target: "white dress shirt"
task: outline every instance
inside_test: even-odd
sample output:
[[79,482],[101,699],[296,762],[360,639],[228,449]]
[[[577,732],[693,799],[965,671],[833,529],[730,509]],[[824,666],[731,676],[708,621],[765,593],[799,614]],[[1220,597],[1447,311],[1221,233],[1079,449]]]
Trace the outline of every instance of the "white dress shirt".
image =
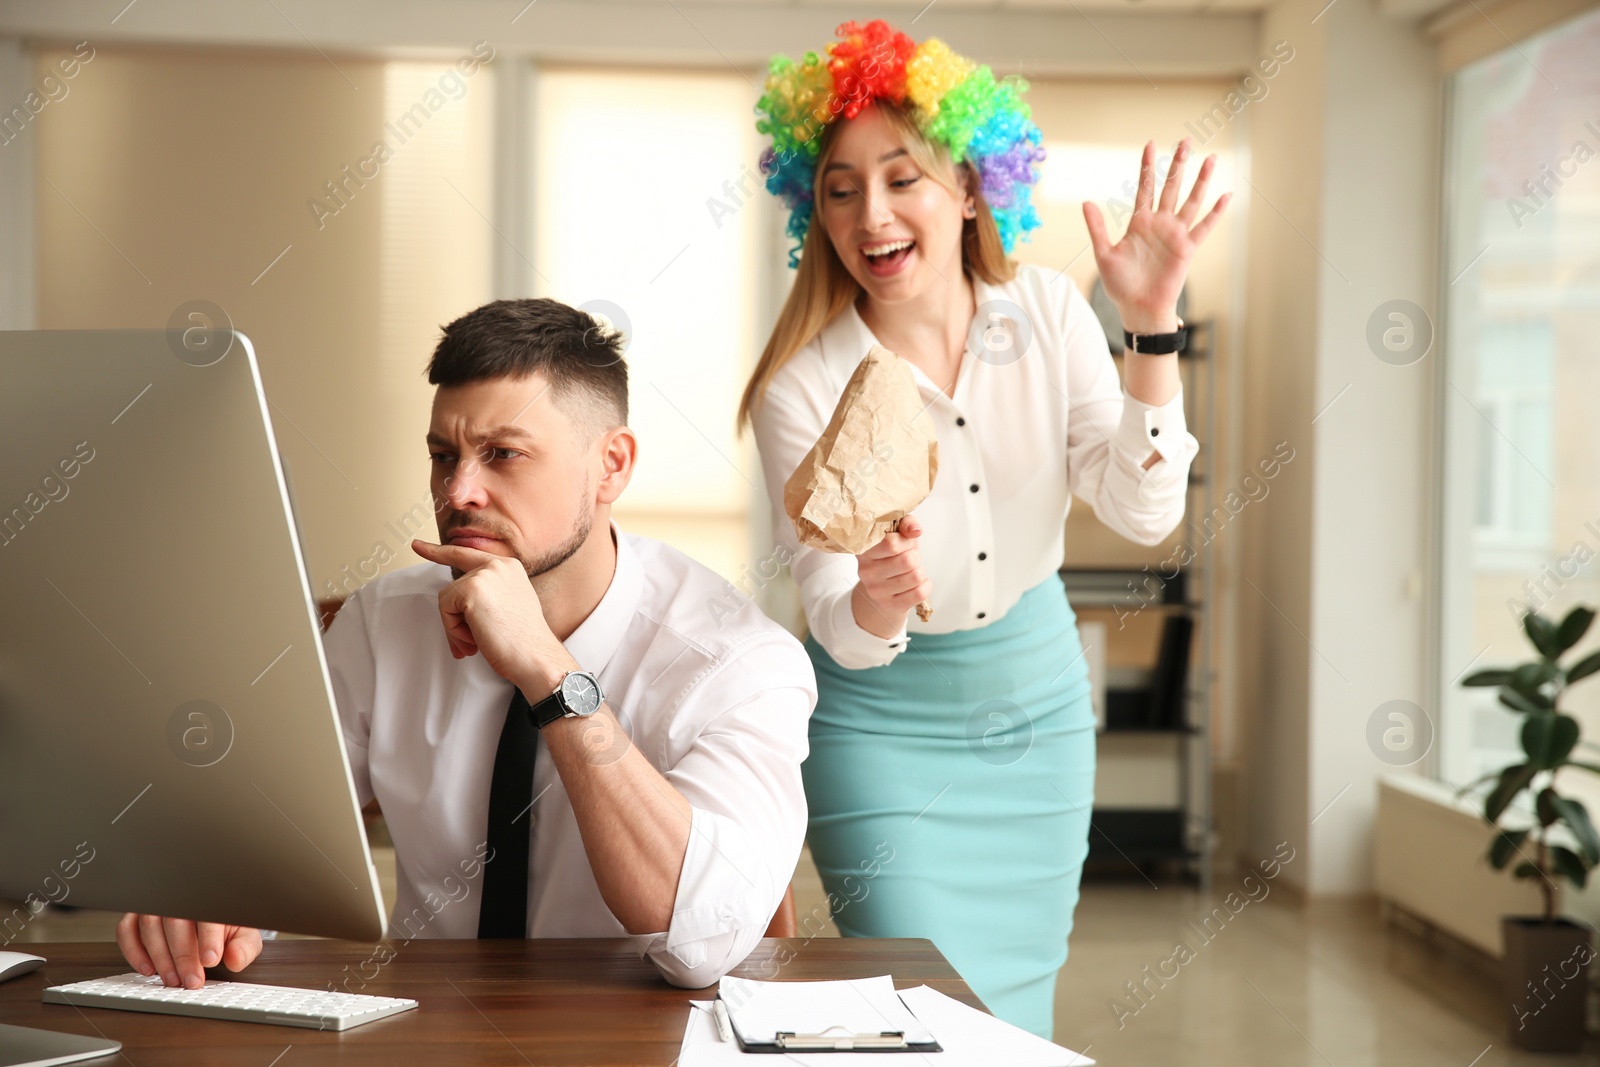
[[[998,287],[975,279],[977,321],[985,325],[985,359],[971,345],[960,362],[953,397],[913,364],[913,373],[937,430],[939,467],[931,495],[913,512],[925,527],[919,545],[923,567],[931,582],[933,619],[925,624],[913,614],[900,634],[885,640],[865,630],[854,619],[850,596],[858,578],[856,557],[800,546],[782,505],[784,485],[826,427],[850,376],[876,340],[852,303],[776,373],[753,420],[778,536],[787,549],[812,635],[842,667],[860,669],[891,663],[919,633],[945,633],[990,625],[1063,564],[1065,520],[1073,494],[1089,502],[1102,522],[1137,543],[1156,545],[1175,529],[1183,516],[1188,471],[1199,445],[1186,428],[1181,393],[1156,407],[1125,395],[1100,322],[1070,276],[1023,264],[1012,281]],[[1154,450],[1161,457],[1149,470],[1141,466]]]
[[[644,757],[690,801],[691,831],[669,927],[662,932],[633,936],[634,946],[677,986],[708,986],[744,959],[761,938],[793,875],[808,818],[799,767],[808,753],[807,722],[817,699],[813,669],[798,642],[712,571],[663,543],[620,532],[612,523],[618,561],[609,587],[597,607],[563,644],[584,669],[598,676],[606,701]],[[513,687],[478,656],[452,658],[439,615],[437,593],[452,580],[448,566],[427,563],[383,575],[350,597],[325,636],[325,649],[360,803],[376,796],[395,844],[399,889],[390,920],[390,937],[476,938],[492,768]],[[542,741],[535,762],[527,933],[529,937],[628,937],[599,894],[569,798]]]

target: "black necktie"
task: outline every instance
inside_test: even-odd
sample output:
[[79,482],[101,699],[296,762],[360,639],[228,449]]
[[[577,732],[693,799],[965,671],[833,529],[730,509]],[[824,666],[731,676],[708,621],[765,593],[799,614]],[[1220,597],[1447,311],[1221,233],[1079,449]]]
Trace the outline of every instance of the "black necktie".
[[496,753],[491,783],[486,838],[491,857],[484,867],[478,938],[524,938],[526,934],[532,791],[538,734],[530,719],[528,702],[519,688],[514,688]]

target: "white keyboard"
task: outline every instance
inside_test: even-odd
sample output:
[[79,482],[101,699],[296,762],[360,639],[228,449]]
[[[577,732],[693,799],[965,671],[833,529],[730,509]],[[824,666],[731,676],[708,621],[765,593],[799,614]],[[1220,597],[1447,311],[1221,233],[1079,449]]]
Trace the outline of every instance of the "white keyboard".
[[43,1002],[96,1007],[340,1031],[350,1029],[419,1006],[416,1000],[237,982],[206,981],[200,989],[166,987],[158,975],[126,974],[45,988]]

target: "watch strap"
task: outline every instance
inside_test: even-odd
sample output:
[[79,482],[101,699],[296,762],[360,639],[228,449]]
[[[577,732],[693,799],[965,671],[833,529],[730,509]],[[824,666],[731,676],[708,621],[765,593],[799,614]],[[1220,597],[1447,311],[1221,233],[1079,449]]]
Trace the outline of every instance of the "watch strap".
[[565,716],[568,709],[559,687],[554,693],[540,701],[529,705],[528,715],[534,726],[539,729]]
[[1187,330],[1181,316],[1178,320],[1179,328],[1176,332],[1158,334],[1136,333],[1124,329],[1124,343],[1127,350],[1140,354],[1163,354],[1178,353],[1186,350]]

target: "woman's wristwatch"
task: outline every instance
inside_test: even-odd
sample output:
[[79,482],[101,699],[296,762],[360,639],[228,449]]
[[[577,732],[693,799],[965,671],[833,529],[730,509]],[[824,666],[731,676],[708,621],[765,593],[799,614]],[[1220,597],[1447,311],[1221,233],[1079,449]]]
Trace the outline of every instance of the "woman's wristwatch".
[[1177,332],[1155,334],[1143,333],[1133,333],[1124,329],[1124,342],[1126,350],[1141,354],[1166,354],[1182,352],[1186,348],[1187,333],[1183,320],[1179,316]]

